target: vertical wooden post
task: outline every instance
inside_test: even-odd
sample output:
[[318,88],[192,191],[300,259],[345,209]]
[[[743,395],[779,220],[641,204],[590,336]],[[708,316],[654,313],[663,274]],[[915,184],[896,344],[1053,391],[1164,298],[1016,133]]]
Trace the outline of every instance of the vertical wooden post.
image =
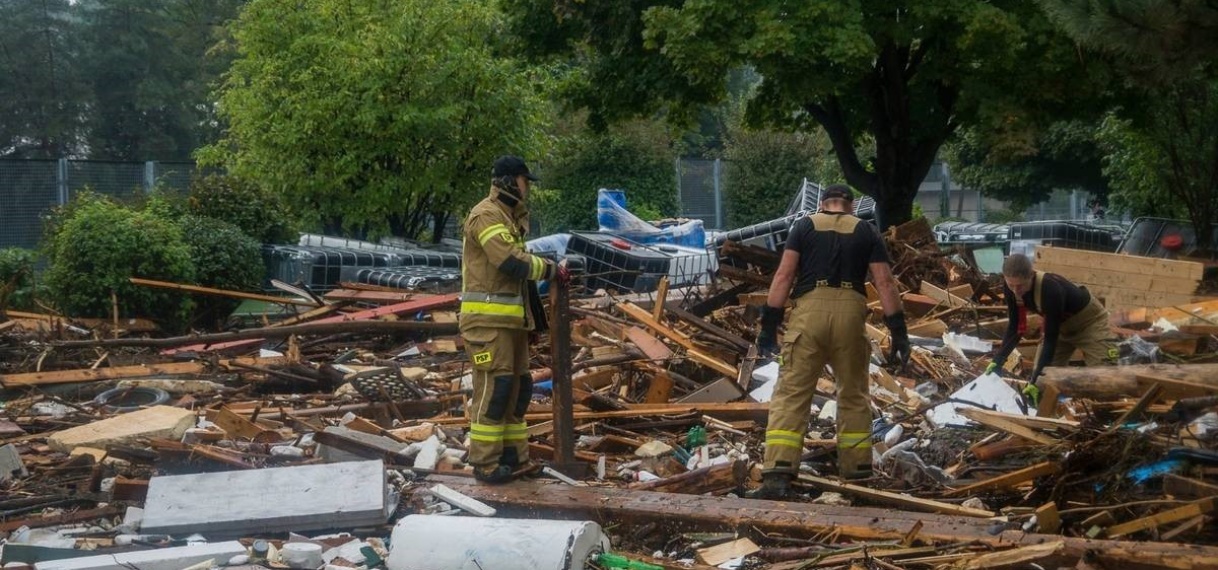
[[583,477],[586,473],[587,465],[574,459],[575,443],[571,370],[572,365],[570,344],[571,336],[569,301],[569,289],[554,280],[550,283],[551,316],[550,333],[552,360],[552,402],[555,448],[553,468],[562,473],[575,478]]

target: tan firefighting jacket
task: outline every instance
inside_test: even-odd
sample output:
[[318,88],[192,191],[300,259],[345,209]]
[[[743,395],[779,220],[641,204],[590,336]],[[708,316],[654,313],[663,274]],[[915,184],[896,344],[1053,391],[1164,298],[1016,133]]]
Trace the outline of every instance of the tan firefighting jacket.
[[489,327],[532,330],[536,327],[528,307],[527,282],[553,278],[556,270],[554,262],[532,254],[525,250],[525,237],[528,225],[528,212],[523,203],[508,194],[507,201],[516,205],[509,207],[500,197],[500,189],[492,187],[490,195],[472,208],[466,219],[463,230],[462,289],[459,325],[462,332],[472,327]]

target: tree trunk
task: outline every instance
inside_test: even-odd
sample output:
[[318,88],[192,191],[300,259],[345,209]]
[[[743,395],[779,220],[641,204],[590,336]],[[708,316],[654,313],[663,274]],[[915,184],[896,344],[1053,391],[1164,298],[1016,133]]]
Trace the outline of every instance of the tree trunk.
[[446,212],[432,212],[433,224],[432,228],[431,243],[439,243],[443,235],[444,229],[450,217],[450,213]]

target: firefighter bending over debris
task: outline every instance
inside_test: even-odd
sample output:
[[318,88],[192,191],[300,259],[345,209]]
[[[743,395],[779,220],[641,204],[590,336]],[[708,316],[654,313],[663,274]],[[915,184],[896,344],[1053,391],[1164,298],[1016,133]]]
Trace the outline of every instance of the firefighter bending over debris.
[[911,348],[887,250],[877,229],[852,215],[853,195],[846,185],[832,185],[822,191],[820,212],[794,222],[763,311],[761,330],[757,339],[759,354],[772,355],[777,349],[777,332],[789,294],[794,306],[782,341],[780,374],[769,407],[762,487],[749,494],[753,498],[779,499],[789,494],[791,481],[798,471],[815,387],[826,362],[831,365],[837,384],[837,430],[839,475],[848,479],[869,478],[872,467],[871,432],[872,416],[868,401],[870,345],[864,328],[867,313],[865,283],[869,269],[877,287],[891,338],[890,360],[907,362]]
[[1003,264],[1004,290],[1008,312],[1008,325],[1001,347],[985,371],[991,373],[1001,368],[1027,329],[1027,311],[1043,316],[1043,334],[1029,382],[1022,392],[1035,404],[1039,401],[1038,377],[1046,366],[1066,366],[1076,348],[1082,352],[1087,366],[1102,365],[1108,355],[1110,333],[1108,312],[1086,288],[1076,285],[1060,275],[1033,270],[1032,260],[1021,254],[1011,254]]
[[537,180],[520,157],[502,156],[494,162],[490,194],[470,210],[463,229],[462,288],[459,327],[473,365],[473,397],[469,413],[471,424],[468,463],[473,466],[475,479],[489,483],[506,483],[516,476],[540,467],[529,460],[527,427],[524,418],[532,393],[532,382],[529,370],[529,332],[546,328],[545,317],[535,282],[555,278],[564,287],[568,279],[565,262],[556,263],[525,251],[524,239],[528,226],[528,213],[525,204],[531,181]]

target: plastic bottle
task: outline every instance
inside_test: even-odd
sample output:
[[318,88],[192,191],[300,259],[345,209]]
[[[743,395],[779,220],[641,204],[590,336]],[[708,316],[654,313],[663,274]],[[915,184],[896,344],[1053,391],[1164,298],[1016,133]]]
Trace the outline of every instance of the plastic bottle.
[[705,428],[699,424],[690,428],[687,435],[686,444],[686,448],[691,450],[707,444],[707,436]]
[[596,558],[596,563],[603,568],[617,570],[617,569],[628,570],[664,570],[663,567],[642,562],[630,559],[620,555],[609,553],[601,553]]

